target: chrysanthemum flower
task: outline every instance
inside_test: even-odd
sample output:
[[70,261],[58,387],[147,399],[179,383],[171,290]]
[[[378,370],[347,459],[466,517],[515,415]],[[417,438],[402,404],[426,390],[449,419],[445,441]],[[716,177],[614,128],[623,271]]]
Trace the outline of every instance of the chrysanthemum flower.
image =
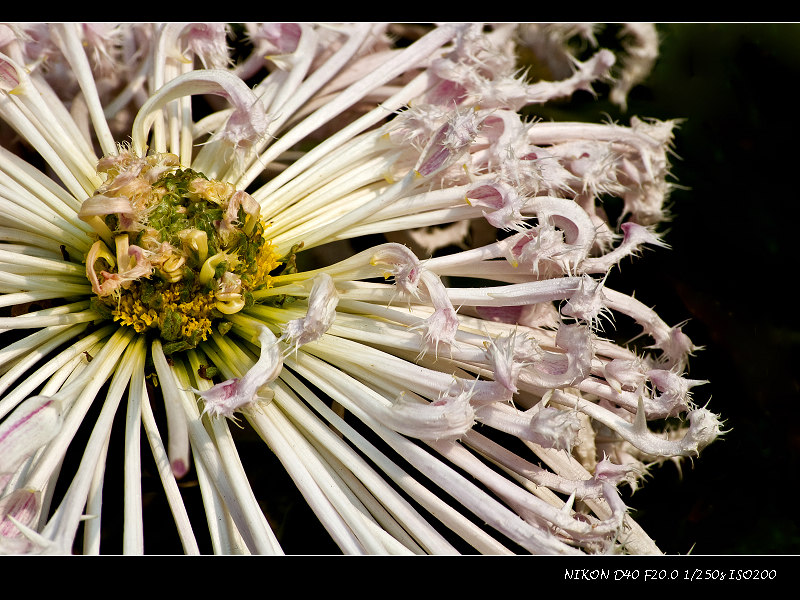
[[[0,165],[0,552],[35,553],[101,552],[101,531],[107,519],[123,521],[122,553],[145,552],[141,480],[143,440],[152,452],[184,551],[196,554],[201,523],[189,517],[178,481],[192,471],[200,487],[211,546],[216,553],[282,553],[237,452],[237,428],[251,428],[279,460],[333,540],[344,553],[656,553],[659,549],[627,513],[617,486],[635,486],[650,464],[695,455],[719,434],[718,417],[692,402],[683,369],[694,346],[678,326],[668,326],[645,304],[606,285],[608,270],[646,245],[664,246],[654,228],[663,218],[672,124],[632,119],[631,125],[539,122],[521,119],[519,108],[570,95],[609,75],[616,56],[602,49],[558,80],[526,81],[514,61],[516,33],[513,26],[444,25],[397,49],[385,25],[247,25],[248,54],[229,55],[224,26],[199,24],[63,25],[8,26],[0,30],[0,117],[4,123]],[[653,345],[637,349],[613,343],[612,320],[628,317],[640,324]],[[123,515],[103,511],[104,476],[113,469],[124,470]],[[624,222],[617,226],[605,217],[600,196],[622,198]],[[469,246],[463,235],[468,231],[494,231],[492,243]],[[123,465],[106,460],[111,447],[122,449]]]

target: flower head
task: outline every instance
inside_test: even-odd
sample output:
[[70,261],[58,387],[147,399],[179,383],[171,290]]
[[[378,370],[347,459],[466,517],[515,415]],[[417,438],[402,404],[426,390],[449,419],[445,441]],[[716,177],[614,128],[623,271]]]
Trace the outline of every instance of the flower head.
[[[103,477],[123,473],[122,553],[145,552],[141,432],[145,433],[180,542],[188,553],[282,553],[282,541],[265,516],[253,461],[242,462],[236,424],[264,441],[343,553],[504,553],[659,552],[633,521],[615,487],[644,473],[643,463],[695,455],[721,432],[718,416],[692,403],[683,369],[695,347],[679,326],[670,327],[642,302],[605,285],[608,271],[646,245],[665,247],[656,232],[666,196],[671,124],[633,119],[631,124],[544,123],[521,118],[518,109],[585,90],[608,76],[617,57],[603,48],[582,60],[571,57],[562,78],[529,80],[511,58],[515,44],[532,36],[510,25],[444,24],[395,47],[396,31],[384,24],[252,24],[236,26],[179,23],[98,25],[65,24],[0,26],[0,175],[0,552],[109,552],[100,529],[113,516],[102,500]],[[600,319],[634,318],[653,344],[630,349],[599,336]],[[203,526],[183,503],[194,488],[176,482],[195,477],[210,528],[206,547],[195,534]],[[636,82],[651,46],[647,28],[639,26],[629,75],[623,84]],[[624,202],[623,224],[607,222],[599,195],[614,194]],[[435,240],[422,256],[409,247],[428,231],[446,231],[447,251]],[[688,424],[668,433],[652,427],[666,416]],[[466,233],[491,231],[491,242],[469,245]]]

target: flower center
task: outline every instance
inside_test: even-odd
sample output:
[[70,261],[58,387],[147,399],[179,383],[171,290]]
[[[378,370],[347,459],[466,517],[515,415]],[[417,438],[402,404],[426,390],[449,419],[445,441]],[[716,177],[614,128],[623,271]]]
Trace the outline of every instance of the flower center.
[[177,157],[171,154],[157,154],[142,158],[123,150],[119,155],[103,158],[98,165],[98,172],[107,176],[106,182],[82,206],[79,216],[93,227],[99,237],[86,256],[86,272],[95,293],[94,308],[140,333],[157,329],[166,353],[192,348],[208,337],[214,326],[223,334],[231,327],[224,316],[236,313],[252,303],[252,291],[271,287],[270,272],[281,264],[265,234],[266,225],[260,217],[260,206],[248,193],[234,189],[230,184],[209,179],[194,170],[180,168]]

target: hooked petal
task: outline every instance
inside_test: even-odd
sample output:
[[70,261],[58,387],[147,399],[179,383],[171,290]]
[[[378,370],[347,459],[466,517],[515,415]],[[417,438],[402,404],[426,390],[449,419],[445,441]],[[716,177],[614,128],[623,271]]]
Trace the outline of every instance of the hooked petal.
[[308,298],[308,308],[306,317],[292,320],[287,325],[283,337],[292,344],[295,350],[300,346],[320,338],[331,327],[336,315],[336,309],[339,298],[332,278],[327,273],[320,273],[314,279],[314,283]]
[[262,327],[259,336],[261,347],[261,354],[257,362],[240,378],[233,378],[220,383],[203,392],[195,390],[205,403],[205,413],[209,413],[213,416],[219,416],[232,417],[234,412],[247,406],[258,400],[261,388],[278,376],[283,366],[281,353],[275,336],[267,327]]

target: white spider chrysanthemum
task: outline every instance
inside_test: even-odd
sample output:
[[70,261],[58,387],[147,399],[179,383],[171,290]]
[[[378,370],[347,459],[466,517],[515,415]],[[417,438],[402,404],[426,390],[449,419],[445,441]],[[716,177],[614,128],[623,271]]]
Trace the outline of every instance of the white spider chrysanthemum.
[[[103,483],[110,446],[124,449],[123,553],[144,553],[141,431],[152,452],[184,551],[197,554],[200,523],[190,519],[177,482],[191,470],[198,480],[214,553],[283,553],[239,457],[229,419],[256,432],[281,463],[342,553],[658,553],[658,548],[627,513],[616,486],[635,482],[649,463],[695,455],[720,433],[717,416],[692,404],[683,371],[693,346],[679,327],[668,327],[648,306],[605,285],[608,270],[646,244],[663,245],[651,227],[663,218],[672,123],[633,121],[631,125],[524,122],[519,108],[571,94],[608,75],[616,57],[602,49],[560,81],[525,82],[514,63],[515,26],[442,25],[399,48],[385,25],[247,24],[247,55],[229,58],[225,26],[194,24],[128,24],[115,27],[71,23],[0,28],[0,198],[0,553],[100,553],[103,520]],[[597,335],[611,315],[630,315],[654,341],[643,355]],[[469,228],[497,233],[492,243],[449,253],[435,251]],[[620,235],[600,208],[599,194],[618,196],[625,203]],[[681,430],[651,431],[647,423],[671,417],[687,423]],[[434,255],[422,261],[408,246],[425,243]],[[125,434],[111,429],[118,413],[124,413]],[[80,427],[90,432],[84,445],[74,443]],[[346,240],[361,249],[340,258]]]

